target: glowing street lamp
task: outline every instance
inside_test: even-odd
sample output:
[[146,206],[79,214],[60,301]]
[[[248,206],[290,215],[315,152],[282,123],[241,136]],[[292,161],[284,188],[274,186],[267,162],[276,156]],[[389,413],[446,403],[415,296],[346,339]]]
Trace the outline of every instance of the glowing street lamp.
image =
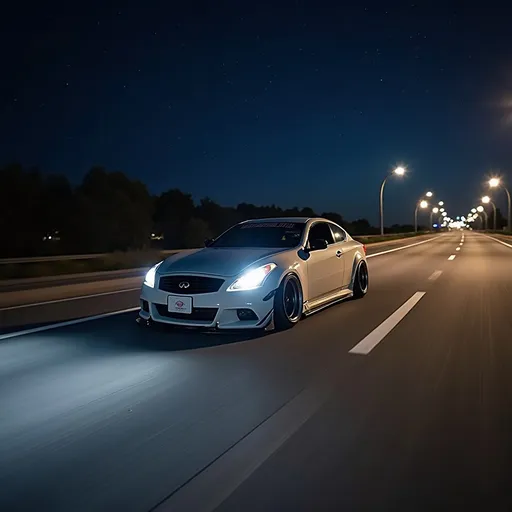
[[429,197],[429,198],[433,196],[433,193],[431,191],[427,191],[425,195],[427,196],[425,197]]
[[433,222],[433,215],[439,213],[439,208],[437,207],[433,207],[430,214],[430,225],[432,228]]
[[481,200],[483,204],[491,204],[493,208],[493,214],[494,212],[493,221],[493,230],[496,231],[497,216],[496,207],[495,203],[493,202],[489,196],[483,196]]
[[508,201],[508,214],[507,229],[512,232],[512,200],[511,195],[509,191],[503,184],[500,178],[494,177],[489,180],[488,184],[491,188],[495,188],[502,187],[506,193]]
[[381,235],[384,235],[384,223],[383,204],[383,200],[384,188],[386,183],[389,176],[394,175],[401,177],[405,174],[406,170],[404,167],[398,166],[391,173],[386,176],[382,182],[380,189],[380,227]]
[[418,202],[415,209],[415,232],[417,232],[418,228],[418,212],[419,208],[424,209],[428,207],[428,203],[427,201],[423,199]]
[[472,208],[471,211],[473,214],[477,212],[476,208]]
[[488,228],[488,217],[487,213],[482,205],[479,205],[477,208],[477,212],[481,213],[485,216],[484,217],[485,226],[484,227],[486,231]]
[[439,201],[438,205],[440,206],[444,206],[444,201]]

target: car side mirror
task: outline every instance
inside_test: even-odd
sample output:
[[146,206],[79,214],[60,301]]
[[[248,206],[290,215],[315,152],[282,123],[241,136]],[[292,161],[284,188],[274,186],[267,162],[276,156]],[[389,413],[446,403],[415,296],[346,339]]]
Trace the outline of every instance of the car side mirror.
[[207,239],[204,242],[205,247],[208,247],[212,245],[215,239],[211,238]]
[[328,245],[326,240],[324,239],[313,239],[315,240],[310,240],[310,250],[314,251],[327,249]]

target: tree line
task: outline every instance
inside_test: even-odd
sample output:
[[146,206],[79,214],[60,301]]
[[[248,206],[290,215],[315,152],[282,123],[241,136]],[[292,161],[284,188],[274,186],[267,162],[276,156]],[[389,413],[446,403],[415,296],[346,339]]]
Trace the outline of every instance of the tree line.
[[[341,225],[354,235],[374,234],[379,231],[363,218],[348,222],[338,212],[315,212],[310,207],[284,209],[275,205],[263,206],[241,203],[234,207],[223,206],[206,197],[195,203],[191,194],[173,188],[156,196],[151,195],[143,182],[131,179],[119,171],[110,172],[102,167],[92,167],[79,185],[73,186],[63,174],[45,174],[34,168],[25,169],[19,163],[0,168],[0,257],[35,256],[51,254],[92,253],[154,248],[168,249],[198,247],[206,238],[215,237],[235,223],[251,218],[305,216],[323,216]],[[412,231],[412,226],[394,226],[389,229],[395,232]]]

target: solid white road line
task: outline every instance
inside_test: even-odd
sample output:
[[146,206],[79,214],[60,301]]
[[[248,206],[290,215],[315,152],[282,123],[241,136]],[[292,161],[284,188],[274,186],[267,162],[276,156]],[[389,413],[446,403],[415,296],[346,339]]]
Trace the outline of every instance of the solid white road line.
[[76,319],[53,324],[20,331],[18,331],[0,335],[0,340],[8,339],[25,335],[32,334],[78,324],[101,319],[130,312],[138,311],[140,307],[135,307],[122,310]]
[[448,259],[449,261],[450,259],[450,261],[455,259],[456,255],[451,255]]
[[363,355],[369,354],[377,344],[381,342],[415,306],[427,292],[417,292],[409,299],[389,317],[375,329],[349,351],[349,353]]
[[426,243],[439,239],[439,237],[435,237],[430,239],[400,247],[388,250],[373,254],[369,255],[367,255],[367,259],[370,258],[390,253],[402,250],[422,244]]
[[435,270],[432,275],[427,280],[434,281],[441,275],[443,271],[441,270]]
[[512,244],[509,244],[503,241],[488,235],[482,234],[482,235],[495,241],[501,244],[510,248],[512,248]]
[[0,312],[5,311],[26,308],[58,303],[85,299],[94,298],[98,297],[129,292],[136,291],[141,289],[141,287],[136,287],[138,288],[133,288],[99,293],[81,296],[72,297],[52,300],[35,303],[24,304],[20,305],[6,307],[0,308]]

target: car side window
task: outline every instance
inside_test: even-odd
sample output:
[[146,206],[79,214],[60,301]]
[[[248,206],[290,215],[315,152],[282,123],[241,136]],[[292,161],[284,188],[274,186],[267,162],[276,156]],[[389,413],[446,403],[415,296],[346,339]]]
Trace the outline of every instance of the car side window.
[[329,224],[334,237],[334,239],[335,243],[343,241],[346,239],[346,235],[344,231],[338,226],[334,224]]
[[315,224],[310,228],[308,240],[311,241],[311,240],[322,239],[326,241],[328,245],[334,244],[334,239],[328,224],[324,222],[320,222]]

